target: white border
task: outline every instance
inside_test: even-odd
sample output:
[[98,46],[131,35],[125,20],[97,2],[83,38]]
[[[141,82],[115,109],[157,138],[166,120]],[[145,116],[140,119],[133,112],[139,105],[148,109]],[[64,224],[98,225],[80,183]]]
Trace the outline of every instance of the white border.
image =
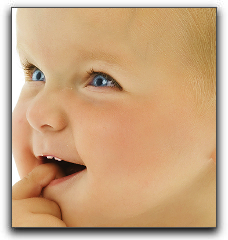
[[22,232],[14,233],[9,227],[8,219],[10,204],[8,197],[10,191],[8,171],[8,161],[10,161],[8,154],[9,146],[8,147],[9,129],[5,126],[8,126],[8,118],[4,118],[9,112],[10,105],[7,103],[9,91],[7,81],[10,81],[9,70],[10,66],[7,60],[9,56],[9,45],[7,36],[9,24],[9,17],[10,7],[15,6],[21,7],[26,6],[79,6],[76,1],[70,1],[66,0],[63,2],[49,1],[49,2],[41,0],[37,3],[30,1],[2,0],[0,4],[0,13],[1,19],[0,23],[1,41],[1,81],[1,94],[0,107],[2,115],[1,120],[1,153],[1,164],[0,181],[1,185],[0,224],[0,239],[12,239],[16,238],[29,239],[41,239],[60,239],[66,236],[70,239],[92,238],[128,239],[191,239],[198,240],[211,239],[222,240],[227,239],[228,233],[228,195],[227,191],[228,175],[228,158],[227,154],[228,134],[228,116],[227,112],[228,94],[228,78],[227,74],[228,38],[227,36],[228,16],[227,12],[228,8],[228,1],[224,0],[218,1],[201,1],[197,0],[187,1],[138,1],[138,3],[131,1],[112,1],[101,3],[97,1],[93,2],[84,0],[80,6],[152,6],[159,7],[163,6],[176,7],[180,6],[205,7],[218,7],[218,12],[220,24],[219,29],[220,35],[218,59],[219,83],[218,109],[219,113],[217,122],[218,130],[218,148],[219,154],[218,182],[219,186],[217,188],[219,193],[217,206],[219,210],[218,215],[218,228],[214,231],[178,231],[141,231],[137,232],[133,231],[115,233],[115,232],[108,233],[106,230],[104,234],[94,232],[90,233],[85,231],[80,233],[76,232],[56,232],[52,231],[50,234],[47,232],[31,232],[26,234]]

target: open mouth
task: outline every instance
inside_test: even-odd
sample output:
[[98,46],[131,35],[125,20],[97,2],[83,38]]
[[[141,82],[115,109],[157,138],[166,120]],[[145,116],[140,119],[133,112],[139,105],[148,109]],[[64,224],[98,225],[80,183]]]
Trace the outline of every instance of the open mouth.
[[84,170],[85,168],[86,170],[86,166],[84,165],[77,164],[65,161],[57,158],[46,156],[42,156],[42,163],[52,163],[58,165],[58,167],[60,167],[65,176],[68,176]]

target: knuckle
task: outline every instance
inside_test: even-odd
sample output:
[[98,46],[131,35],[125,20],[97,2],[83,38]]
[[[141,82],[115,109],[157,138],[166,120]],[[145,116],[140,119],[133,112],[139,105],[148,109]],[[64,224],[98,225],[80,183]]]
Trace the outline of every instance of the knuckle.
[[31,172],[29,173],[27,173],[29,174],[25,176],[22,180],[28,184],[29,184],[35,181],[35,175]]

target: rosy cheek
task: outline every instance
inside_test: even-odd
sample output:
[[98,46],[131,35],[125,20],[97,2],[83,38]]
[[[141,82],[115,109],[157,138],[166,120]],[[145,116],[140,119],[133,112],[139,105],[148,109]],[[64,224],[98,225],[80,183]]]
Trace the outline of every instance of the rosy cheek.
[[[142,160],[148,153],[147,149],[148,143],[151,139],[152,129],[148,129],[153,125],[148,121],[142,122],[142,116],[138,113],[147,112],[147,118],[148,116],[148,111],[142,110],[142,107],[137,107],[137,105],[133,105],[134,107],[123,105],[125,106],[115,106],[113,105],[98,111],[91,110],[86,112],[92,114],[84,116],[84,130],[81,134],[76,132],[75,135],[79,134],[81,136],[79,145],[79,150],[83,159],[88,162],[88,164],[92,166],[91,170],[95,173],[109,173],[114,176],[119,175],[123,172],[123,173],[135,171],[137,167]],[[150,155],[146,158],[151,157],[151,150]]]
[[83,114],[83,126],[81,131],[75,132],[75,136],[80,136],[79,145],[79,150],[83,159],[91,166],[91,170],[98,175],[106,174],[113,177],[123,175],[127,176],[140,170],[142,173],[147,171],[150,175],[148,169],[160,172],[165,166],[168,170],[168,166],[172,167],[174,163],[171,157],[175,155],[174,149],[181,150],[186,144],[186,139],[190,139],[190,136],[186,136],[186,127],[187,123],[188,109],[186,109],[184,113],[182,108],[178,109],[170,100],[173,97],[168,95],[161,98],[157,97],[153,99],[132,102],[130,103],[108,105],[104,104],[101,108],[95,108],[87,109]]

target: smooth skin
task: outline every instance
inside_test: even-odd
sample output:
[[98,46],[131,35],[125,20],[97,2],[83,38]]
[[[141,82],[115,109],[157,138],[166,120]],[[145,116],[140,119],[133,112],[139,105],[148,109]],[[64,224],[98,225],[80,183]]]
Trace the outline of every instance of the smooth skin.
[[53,201],[46,199],[41,196],[43,188],[47,186],[52,180],[56,179],[56,175],[60,177],[59,172],[61,171],[53,164],[43,164],[36,168],[20,181],[15,184],[12,189],[12,227],[66,227],[66,225],[61,219],[61,211],[57,203]]
[[[26,80],[16,107],[13,113],[13,153],[21,179],[37,168],[44,170],[40,165],[39,156],[52,155],[67,161],[84,164],[87,168],[79,175],[59,184],[53,185],[47,182],[40,184],[38,176],[37,185],[43,187],[41,205],[47,200],[55,202],[61,210],[61,219],[67,227],[212,227],[216,225],[215,182],[216,163],[213,157],[216,145],[216,122],[215,105],[205,106],[200,114],[197,107],[199,98],[191,82],[201,83],[202,75],[199,69],[194,67],[191,61],[196,55],[189,56],[190,52],[186,47],[185,25],[179,21],[178,9],[34,9],[18,9],[17,24],[18,49],[22,64],[28,61],[41,70],[45,76],[45,81],[34,82],[31,78],[31,73],[26,75]],[[94,76],[87,76],[91,68],[96,72],[105,72],[115,79],[123,88],[97,87],[90,84]],[[28,211],[24,213],[18,203],[14,212],[18,213],[14,226],[18,224],[19,219],[25,219],[23,226],[27,225]],[[34,184],[27,188],[27,182],[22,180],[15,192],[23,191],[23,187],[33,192]],[[43,224],[43,219],[39,218],[36,223],[38,227]],[[31,204],[34,212],[40,212],[36,205]],[[59,213],[51,215],[59,219]],[[194,37],[198,33],[193,29]],[[26,193],[21,199],[27,199]],[[53,208],[54,213],[59,211]]]

